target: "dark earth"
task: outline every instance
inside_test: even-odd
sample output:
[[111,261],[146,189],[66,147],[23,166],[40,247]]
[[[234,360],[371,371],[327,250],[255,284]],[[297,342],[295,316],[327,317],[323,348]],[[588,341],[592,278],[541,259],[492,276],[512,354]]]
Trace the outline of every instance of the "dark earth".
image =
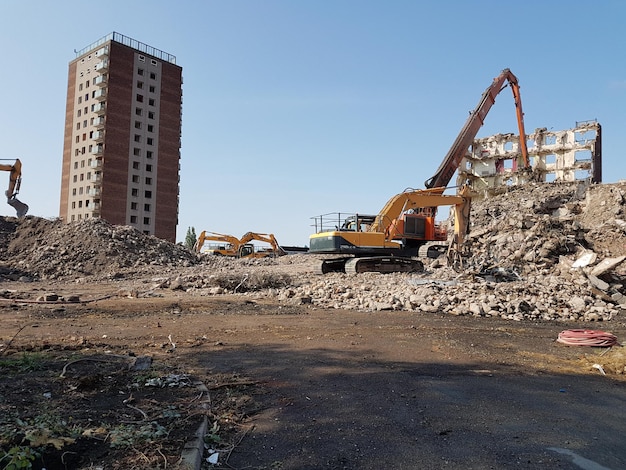
[[[533,323],[399,311],[359,312],[277,304],[231,296],[196,298],[168,289],[153,298],[126,298],[113,295],[118,288],[114,282],[83,285],[56,283],[10,283],[11,288],[21,293],[22,300],[4,299],[0,305],[0,446],[5,453],[15,446],[38,453],[32,468],[61,469],[151,469],[182,468],[181,451],[206,416],[208,421],[207,447],[219,452],[217,464],[202,463],[203,468],[263,469],[514,469],[626,469],[626,413],[623,404],[626,399],[622,348],[569,347],[554,341],[563,328],[603,328],[623,339],[626,327],[622,319],[603,324]],[[51,290],[62,296],[79,295],[81,302],[38,302],[32,299]],[[132,370],[128,365],[146,356],[153,360],[147,370]],[[603,361],[606,375],[592,365]]]

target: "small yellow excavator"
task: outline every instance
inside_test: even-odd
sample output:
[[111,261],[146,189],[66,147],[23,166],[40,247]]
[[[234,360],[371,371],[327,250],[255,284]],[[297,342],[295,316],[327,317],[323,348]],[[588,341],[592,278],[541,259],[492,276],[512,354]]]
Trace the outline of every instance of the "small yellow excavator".
[[20,159],[15,159],[13,164],[0,164],[0,170],[10,172],[9,179],[9,185],[5,194],[7,198],[7,203],[15,209],[19,218],[24,217],[27,213],[29,208],[28,205],[18,200],[16,196],[19,192],[21,181],[21,171],[22,165]]
[[[214,232],[202,231],[194,247],[195,251],[220,256],[226,256],[240,258],[259,258],[271,256],[281,256],[285,254],[284,250],[280,247],[274,235],[251,232],[248,232],[239,239],[235,236],[222,234]],[[257,250],[251,242],[254,240],[264,242],[269,244],[270,248]],[[202,250],[206,241],[218,242],[209,246],[209,250]]]
[[194,246],[194,250],[199,253],[204,251],[202,250],[206,241],[211,241],[216,242],[209,245],[208,248],[204,252],[209,254],[225,256],[237,256],[240,244],[239,238],[233,236],[212,232],[202,231],[199,236]]

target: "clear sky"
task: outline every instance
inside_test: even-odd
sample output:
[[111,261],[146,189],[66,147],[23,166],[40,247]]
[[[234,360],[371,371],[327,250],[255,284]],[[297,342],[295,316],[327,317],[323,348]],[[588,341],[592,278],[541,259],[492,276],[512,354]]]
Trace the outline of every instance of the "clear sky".
[[[624,137],[626,130],[626,27],[626,2],[619,0],[589,1],[385,0],[186,0],[64,1],[4,0],[0,2],[0,47],[3,64],[0,82],[0,158],[20,158],[23,163],[23,181],[19,199],[29,204],[31,216],[58,217],[68,63],[75,58],[74,52],[115,31],[176,56],[183,71],[183,113],[178,241],[183,241],[188,227],[240,236],[247,231],[274,233],[281,244],[307,246],[313,216],[334,211],[377,213],[389,198],[407,188],[423,188],[426,179],[432,176],[486,87],[506,67],[519,78],[527,132],[543,126],[555,130],[572,129],[577,121],[596,119],[603,125],[603,182],[626,179]],[[478,136],[517,131],[513,101],[509,90],[502,91]],[[14,215],[13,209],[5,204],[0,215]]]

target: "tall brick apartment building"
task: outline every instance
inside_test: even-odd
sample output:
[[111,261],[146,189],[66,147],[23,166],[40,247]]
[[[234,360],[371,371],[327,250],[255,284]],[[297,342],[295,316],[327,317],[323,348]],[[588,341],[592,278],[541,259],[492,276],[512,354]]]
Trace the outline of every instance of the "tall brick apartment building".
[[178,219],[179,170],[181,138],[182,68],[176,65],[174,56],[120,34],[113,32],[76,53],[76,58],[69,64],[60,207],[60,217],[67,222],[99,217],[114,225],[131,225],[144,233],[175,242]]

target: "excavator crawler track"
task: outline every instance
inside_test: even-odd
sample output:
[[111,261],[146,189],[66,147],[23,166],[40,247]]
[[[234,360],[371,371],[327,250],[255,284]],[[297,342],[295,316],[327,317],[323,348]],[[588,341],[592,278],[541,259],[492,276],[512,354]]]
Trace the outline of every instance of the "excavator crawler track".
[[345,262],[345,273],[352,273],[375,272],[382,273],[409,272],[424,272],[424,266],[421,261],[409,258],[385,256],[375,257],[353,258]]

